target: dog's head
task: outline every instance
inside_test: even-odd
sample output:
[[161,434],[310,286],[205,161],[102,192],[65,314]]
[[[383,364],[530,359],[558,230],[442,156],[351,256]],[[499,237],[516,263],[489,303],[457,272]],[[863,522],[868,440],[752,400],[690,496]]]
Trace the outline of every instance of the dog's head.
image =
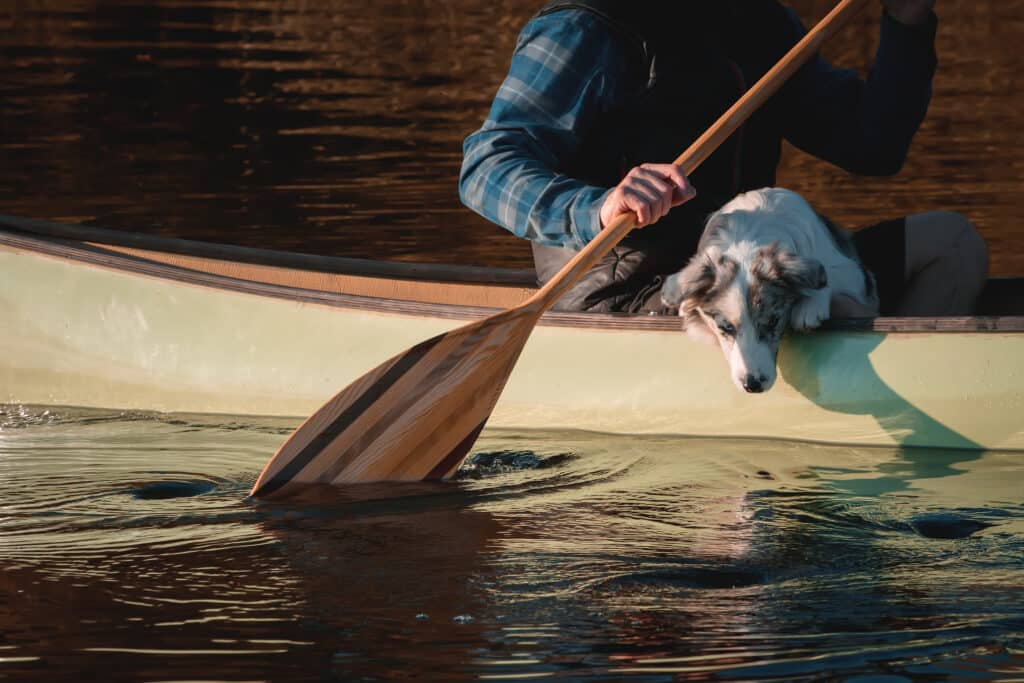
[[810,292],[827,286],[826,270],[819,261],[786,251],[776,242],[769,245],[725,252],[716,243],[702,248],[681,271],[667,278],[662,290],[662,298],[667,306],[678,306],[684,329],[693,337],[717,341],[730,365],[732,380],[740,390],[752,393],[764,392],[772,387],[776,378],[776,358],[779,345],[794,306]]

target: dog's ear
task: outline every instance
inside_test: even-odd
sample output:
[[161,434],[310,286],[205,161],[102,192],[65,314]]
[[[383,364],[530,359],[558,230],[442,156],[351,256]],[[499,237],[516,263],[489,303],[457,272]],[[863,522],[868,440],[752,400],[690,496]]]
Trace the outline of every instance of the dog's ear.
[[699,254],[692,257],[687,266],[680,271],[667,277],[662,287],[661,294],[663,305],[677,309],[685,299],[704,296],[714,285],[716,280],[716,267],[712,257],[707,254]]
[[827,273],[822,263],[815,259],[801,256],[785,251],[778,251],[775,257],[775,264],[780,280],[784,282],[790,287],[799,291],[823,289],[828,283]]

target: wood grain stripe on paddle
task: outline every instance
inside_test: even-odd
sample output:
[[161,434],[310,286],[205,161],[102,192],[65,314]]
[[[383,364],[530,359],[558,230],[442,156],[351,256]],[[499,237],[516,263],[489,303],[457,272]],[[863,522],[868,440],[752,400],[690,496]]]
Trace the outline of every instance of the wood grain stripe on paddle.
[[445,335],[440,335],[414,346],[394,361],[384,374],[369,386],[322,431],[308,443],[286,464],[275,473],[270,479],[252,494],[266,497],[290,481],[321,453],[336,437],[342,433],[395,383],[413,367],[436,345],[443,339]]
[[425,434],[420,429],[410,429],[405,422],[390,430],[355,458],[332,482],[336,484],[364,481],[413,481],[422,479],[439,459],[443,458],[489,415],[493,402],[477,399],[495,385],[504,384],[507,367],[479,369],[473,374],[474,386],[461,385],[459,392],[434,391],[430,406],[414,406],[425,410],[416,411],[415,419],[421,422],[425,420],[429,410],[432,430]]
[[[331,482],[337,484],[365,481],[394,480],[420,480],[433,469],[434,464],[448,456],[468,434],[478,427],[490,414],[520,350],[526,330],[525,326],[516,326],[517,333],[510,336],[508,327],[502,327],[501,334],[488,338],[488,342],[471,360],[454,370],[440,386],[431,386],[423,400],[415,405],[385,433],[350,462]],[[459,392],[449,391],[452,384],[458,385]]]
[[[356,458],[361,456],[393,426],[399,417],[409,412],[419,403],[430,406],[431,401],[430,390],[413,391],[407,393],[406,397],[393,403],[389,410],[381,415],[361,433],[359,437],[342,449],[332,448],[324,454],[330,458],[331,465],[317,475],[317,481],[332,482]],[[430,387],[436,391],[445,392],[445,385],[442,380],[488,337],[492,333],[494,328],[489,326],[482,326],[471,334],[466,335],[454,349],[449,349],[444,358],[424,376],[416,381],[417,387]]]
[[487,419],[485,419],[438,463],[423,479],[443,479],[460,464],[474,444],[477,438],[485,426]]
[[[504,358],[504,363],[496,366],[484,377],[482,372],[480,378],[472,387],[465,385],[465,391],[458,405],[451,405],[454,401],[448,401],[447,418],[420,441],[404,449],[405,456],[395,467],[390,476],[400,480],[416,480],[430,477],[435,470],[452,471],[471,446],[472,441],[461,451],[462,455],[455,461],[455,454],[460,451],[462,442],[458,436],[469,433],[479,433],[498,400],[518,357],[518,353],[513,356]],[[428,459],[421,456],[427,453],[431,454]],[[474,420],[483,419],[474,426]],[[431,468],[431,462],[439,464]]]

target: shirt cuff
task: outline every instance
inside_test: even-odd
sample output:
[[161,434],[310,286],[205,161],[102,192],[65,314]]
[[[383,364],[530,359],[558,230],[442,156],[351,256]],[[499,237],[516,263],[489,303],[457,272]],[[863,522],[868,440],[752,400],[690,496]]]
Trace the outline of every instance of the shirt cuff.
[[572,219],[574,237],[577,243],[575,248],[582,248],[598,235],[602,229],[600,217],[600,210],[605,200],[614,188],[585,187],[578,194],[573,203],[571,219]]

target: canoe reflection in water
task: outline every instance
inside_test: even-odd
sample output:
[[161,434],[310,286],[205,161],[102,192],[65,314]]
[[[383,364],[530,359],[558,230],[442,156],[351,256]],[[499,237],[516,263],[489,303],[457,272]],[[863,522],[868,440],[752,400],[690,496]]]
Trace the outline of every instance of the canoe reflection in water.
[[[951,465],[980,458],[984,450],[983,446],[950,428],[903,398],[882,379],[872,363],[871,354],[884,340],[885,333],[876,333],[845,340],[840,344],[802,344],[797,340],[779,357],[779,372],[789,384],[807,398],[830,411],[870,415],[894,442],[905,446],[896,450],[899,456],[881,470],[888,476],[863,482],[867,488],[860,493],[868,494],[892,493],[907,487],[909,481],[927,477],[940,477],[955,473]],[[843,363],[845,373],[858,377],[858,384],[867,395],[867,399],[841,401],[827,398],[843,394],[835,387],[823,386],[823,381],[842,381],[834,375],[824,379],[819,369],[835,361]],[[942,450],[928,449],[927,444],[944,443]],[[935,373],[945,372],[947,368],[941,366],[932,368]],[[934,359],[925,358],[923,364],[933,363]],[[845,481],[844,486],[849,488],[853,482]]]

